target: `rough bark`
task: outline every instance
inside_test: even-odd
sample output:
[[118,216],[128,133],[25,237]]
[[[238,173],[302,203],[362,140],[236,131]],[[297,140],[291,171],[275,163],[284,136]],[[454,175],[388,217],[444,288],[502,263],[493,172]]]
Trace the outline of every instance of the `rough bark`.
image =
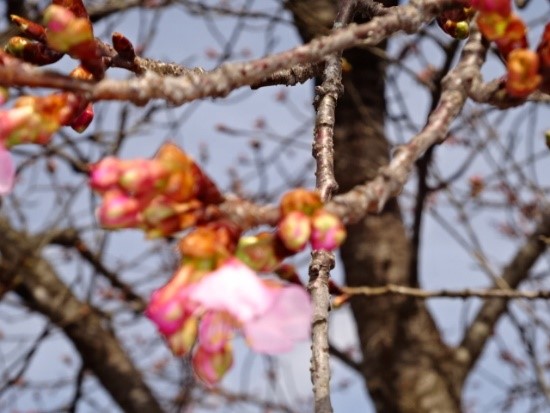
[[94,373],[103,386],[125,412],[135,412],[159,413],[163,410],[144,381],[142,376],[124,350],[115,335],[107,326],[106,322],[92,306],[77,299],[70,289],[61,281],[54,268],[40,253],[41,240],[22,232],[14,230],[5,219],[0,219],[0,282],[5,289],[13,289],[31,309],[45,316],[65,333],[80,354],[84,366]]

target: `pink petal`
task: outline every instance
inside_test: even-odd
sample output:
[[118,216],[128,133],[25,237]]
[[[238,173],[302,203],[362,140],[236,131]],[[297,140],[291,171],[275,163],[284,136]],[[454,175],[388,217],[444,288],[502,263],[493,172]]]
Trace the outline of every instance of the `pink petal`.
[[200,321],[199,331],[198,335],[200,344],[206,351],[211,352],[220,351],[233,336],[233,327],[232,319],[225,313],[208,311],[208,312],[204,314]]
[[211,386],[215,384],[221,380],[225,373],[229,370],[233,363],[232,348],[230,343],[225,343],[227,344],[218,351],[210,352],[201,346],[199,346],[193,355],[192,360],[192,365],[196,375],[208,385]]
[[277,354],[291,350],[295,342],[301,341],[307,339],[310,335],[312,309],[309,296],[304,289],[296,285],[291,285],[278,290],[278,295],[272,307],[268,309],[265,314],[245,324],[244,329],[245,336],[251,348],[259,352],[270,354]]
[[272,305],[276,293],[271,289],[247,266],[237,259],[231,259],[217,270],[204,277],[188,297],[208,310],[225,311],[242,323],[245,323],[262,314]]
[[12,159],[11,155],[8,151],[1,147],[0,148],[0,195],[6,194],[10,192],[13,187],[14,182],[15,178],[15,166]]

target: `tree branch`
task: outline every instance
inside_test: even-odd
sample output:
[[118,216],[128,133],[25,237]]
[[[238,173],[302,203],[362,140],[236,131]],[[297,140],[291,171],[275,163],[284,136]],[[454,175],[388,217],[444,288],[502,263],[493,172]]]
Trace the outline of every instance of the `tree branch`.
[[[507,308],[507,300],[488,300],[481,308],[466,332],[460,345],[456,350],[456,357],[461,363],[464,377],[468,373],[481,354],[488,339],[492,336],[496,324],[500,317]],[[499,283],[494,285],[493,288],[508,291],[515,289],[529,274],[530,270],[546,249],[548,245],[544,238],[550,236],[550,214],[547,210],[536,229],[526,242],[518,251],[514,257],[504,269]],[[509,289],[502,289],[503,283]]]
[[330,377],[329,354],[328,331],[328,314],[330,307],[330,297],[328,289],[328,283],[330,275],[330,271],[334,266],[334,255],[326,251],[315,251],[309,268],[309,274],[310,278],[308,286],[311,296],[313,304],[312,337],[311,378],[313,386],[315,409],[315,413],[333,413],[330,397]]
[[[543,299],[550,299],[550,290],[530,291],[523,291],[512,289],[474,289],[452,290],[443,289],[432,291],[400,285],[389,284],[384,286],[368,287],[340,287],[341,291],[348,296],[360,295],[370,297],[395,295],[411,297],[423,300],[437,298],[446,298],[467,299],[472,298],[509,300],[510,299],[526,299],[530,300]],[[336,298],[337,303],[348,297],[344,297],[340,298]]]
[[136,412],[161,413],[163,410],[144,381],[140,373],[129,358],[114,334],[105,327],[104,322],[93,307],[77,299],[69,288],[62,282],[49,262],[40,255],[40,243],[39,239],[13,229],[5,219],[0,219],[0,251],[2,258],[0,270],[0,280],[5,284],[14,284],[14,291],[22,297],[29,307],[50,319],[56,325],[65,332],[80,354],[84,365],[92,371],[105,388],[124,411]]
[[360,219],[366,212],[379,212],[390,198],[399,194],[406,183],[413,169],[415,163],[431,146],[442,142],[446,139],[449,127],[464,106],[471,86],[475,79],[479,79],[481,66],[487,49],[479,32],[474,30],[464,48],[459,64],[443,80],[443,89],[439,103],[436,109],[432,112],[424,129],[407,143],[399,148],[388,166],[380,168],[379,172],[375,179],[363,185],[357,186],[347,193],[336,197],[327,209],[354,222]]
[[174,105],[181,105],[187,102],[208,97],[224,97],[237,88],[254,85],[279,70],[293,67],[300,64],[318,62],[333,53],[359,45],[365,46],[378,44],[392,34],[401,30],[408,33],[415,32],[423,24],[428,22],[444,8],[454,3],[454,0],[424,0],[397,7],[389,8],[386,14],[373,18],[370,22],[359,25],[352,25],[334,32],[328,36],[317,38],[306,44],[290,50],[247,62],[226,63],[214,70],[203,74],[192,72],[180,77],[163,77],[148,71],[144,76],[128,80],[105,79],[96,83],[76,79],[35,68],[31,65],[7,64],[0,66],[0,85],[59,88],[84,93],[89,100],[125,100],[142,106],[152,99],[163,99]]

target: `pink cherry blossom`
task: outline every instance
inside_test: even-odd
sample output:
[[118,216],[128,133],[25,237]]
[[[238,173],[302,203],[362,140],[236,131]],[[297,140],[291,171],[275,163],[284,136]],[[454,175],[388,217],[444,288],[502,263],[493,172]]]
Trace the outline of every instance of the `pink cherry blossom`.
[[306,339],[310,332],[311,304],[308,294],[300,287],[296,285],[285,286],[266,282],[262,280],[248,267],[236,259],[232,259],[220,268],[202,279],[189,297],[204,307],[212,311],[223,311],[236,318],[241,324],[245,336],[254,350],[271,354],[279,353],[290,350],[295,342]]
[[13,186],[15,177],[15,167],[10,153],[4,148],[0,145],[0,195],[6,194],[10,192]]
[[237,259],[231,259],[218,269],[202,279],[190,296],[192,300],[209,310],[220,311],[225,311],[242,323],[246,323],[267,311],[274,301],[277,292],[270,288],[247,266]]
[[296,285],[285,285],[261,279],[247,266],[236,258],[231,258],[215,271],[208,273],[195,269],[192,265],[184,265],[165,286],[154,292],[146,312],[147,316],[156,324],[159,330],[166,338],[169,346],[176,355],[183,355],[193,351],[192,362],[196,374],[206,383],[211,385],[219,381],[232,364],[232,357],[230,343],[235,331],[241,331],[252,349],[269,354],[276,354],[290,350],[296,341],[307,339],[310,333],[311,305],[309,297],[303,288]]
[[269,354],[277,354],[291,350],[295,342],[304,340],[308,338],[310,334],[310,330],[312,309],[310,299],[306,291],[302,288],[296,285],[291,285],[277,289],[277,296],[272,306],[262,315],[245,324],[244,329],[244,334],[250,347],[258,352]]

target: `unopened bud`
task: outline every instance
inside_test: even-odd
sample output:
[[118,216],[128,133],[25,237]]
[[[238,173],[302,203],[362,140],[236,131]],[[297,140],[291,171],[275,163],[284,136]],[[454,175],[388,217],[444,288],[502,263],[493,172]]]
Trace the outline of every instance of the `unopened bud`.
[[299,211],[292,211],[283,217],[278,226],[278,234],[285,247],[292,251],[296,252],[301,250],[306,246],[311,234],[311,220],[307,215]]
[[345,239],[346,233],[343,223],[338,217],[324,210],[319,210],[312,218],[312,232],[310,241],[311,245],[314,250],[333,250],[339,247]]

